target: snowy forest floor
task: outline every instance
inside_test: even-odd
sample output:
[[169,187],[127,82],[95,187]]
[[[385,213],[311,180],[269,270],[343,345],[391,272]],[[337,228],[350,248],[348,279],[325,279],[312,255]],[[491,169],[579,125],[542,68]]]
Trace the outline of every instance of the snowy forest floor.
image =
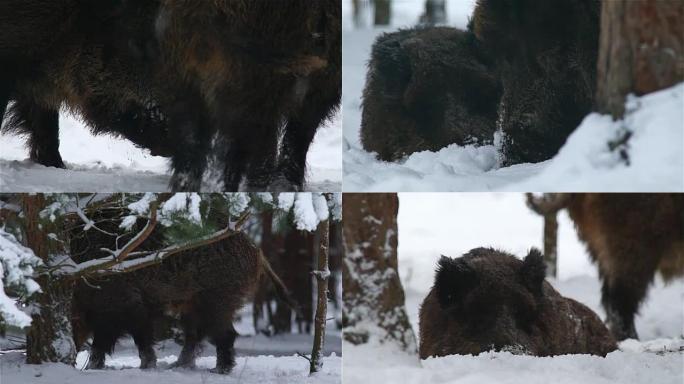
[[[682,384],[684,376],[684,278],[666,283],[658,276],[649,291],[636,320],[636,328],[641,341],[627,340],[605,358],[586,355],[569,355],[543,358],[499,352],[484,353],[478,356],[448,356],[420,361],[416,355],[409,355],[383,345],[373,344],[358,347],[343,341],[344,361],[344,382],[349,383],[362,382],[371,370],[375,382],[408,383],[523,383],[527,384],[566,383],[596,384],[603,383],[641,383]],[[406,306],[416,337],[419,333],[418,324],[419,307],[432,285],[436,263],[441,254],[456,257],[477,246],[490,246],[522,256],[533,246],[542,248],[543,219],[525,207],[524,194],[406,193],[399,196],[399,272],[406,295]],[[560,293],[583,303],[605,319],[605,312],[600,305],[601,288],[596,267],[590,260],[583,245],[579,241],[567,213],[563,211],[559,216],[558,251],[558,278],[549,280]]]
[[[343,3],[343,39],[344,177],[343,191],[347,192],[426,191],[543,191],[547,192],[590,191],[684,191],[684,108],[684,83],[671,89],[629,101],[625,120],[613,124],[608,117],[590,114],[553,159],[540,163],[498,167],[498,149],[493,145],[476,147],[452,145],[435,152],[426,151],[412,154],[399,161],[390,163],[378,160],[375,155],[362,149],[359,137],[361,121],[361,100],[372,44],[378,35],[415,25],[424,6],[424,1],[408,0],[397,0],[392,3],[392,17],[390,27],[372,28],[372,7],[365,7],[361,13],[361,25],[354,25],[350,0]],[[447,26],[465,29],[474,5],[474,0],[447,0]],[[623,134],[625,127],[635,133],[630,140],[630,166],[619,160],[619,153],[608,149],[608,143]],[[391,135],[391,127],[387,127],[387,134]]]
[[[73,116],[64,115],[60,117],[60,152],[68,169],[59,169],[41,166],[28,160],[28,152],[24,145],[24,138],[7,135],[0,135],[0,192],[74,192],[78,191],[129,192],[156,192],[167,191],[170,174],[167,158],[151,156],[148,151],[138,148],[129,141],[105,135],[93,136],[85,126]],[[342,181],[342,166],[341,149],[342,143],[341,112],[334,119],[319,129],[307,158],[308,170],[306,191],[317,192],[340,191]]]
[[[0,352],[0,384],[91,384],[95,381],[99,384],[139,384],[157,382],[173,384],[216,383],[281,383],[286,382],[309,383],[341,383],[341,333],[336,328],[335,321],[327,321],[325,346],[323,352],[323,370],[309,378],[309,362],[298,354],[310,355],[313,341],[313,335],[292,333],[267,337],[261,334],[254,335],[250,305],[241,311],[239,320],[234,324],[240,336],[235,343],[237,365],[228,376],[208,372],[215,367],[216,358],[214,346],[204,341],[195,370],[169,369],[169,365],[177,360],[181,347],[171,339],[157,343],[155,348],[158,358],[158,369],[143,371],[139,369],[140,361],[137,350],[131,338],[120,339],[112,356],[106,356],[106,370],[82,370],[88,360],[88,351],[79,352],[75,369],[62,364],[26,365],[24,351]],[[0,340],[3,349],[11,350],[10,343],[5,340]],[[340,314],[331,306],[331,317],[339,318]]]

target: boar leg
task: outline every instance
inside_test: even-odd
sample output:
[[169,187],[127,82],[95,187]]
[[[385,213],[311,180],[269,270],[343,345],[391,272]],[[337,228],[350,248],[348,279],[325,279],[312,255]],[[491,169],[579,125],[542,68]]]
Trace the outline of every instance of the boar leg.
[[153,347],[153,330],[149,328],[132,334],[133,338],[136,345],[138,349],[139,356],[141,360],[140,369],[151,369],[156,368],[157,359],[156,354]]
[[288,120],[285,130],[279,162],[279,175],[291,186],[289,190],[295,189],[302,190],[304,182],[307,156],[311,144],[318,128],[324,121],[332,115],[334,108],[337,103],[338,95],[322,95],[317,92],[312,92],[307,95],[299,111]]
[[205,118],[206,114],[202,102],[202,98],[194,92],[188,90],[183,91],[184,99],[178,100],[164,111],[168,111],[169,129],[169,138],[173,146],[172,166],[174,171],[170,184],[172,191],[201,191],[202,178],[207,165],[207,159],[210,149],[213,132],[211,124],[208,124]]
[[10,94],[11,94],[11,90],[10,86],[7,81],[0,81],[0,129],[3,126],[6,109],[9,102]]
[[599,270],[603,280],[602,293],[602,302],[607,314],[606,323],[616,339],[620,341],[628,338],[637,339],[638,337],[635,327],[634,318],[653,278],[662,253],[661,249],[653,243],[642,244],[642,239],[616,241],[610,252],[617,255],[631,253],[632,255],[624,258],[618,257],[611,257],[615,260],[628,259],[618,263],[614,263],[610,269],[602,267],[600,263],[604,260],[599,258]]
[[28,144],[30,151],[30,160],[48,167],[66,168],[59,153],[59,114],[57,110],[51,110],[43,107],[31,101],[22,98],[18,98],[10,109],[10,129],[19,133],[23,133],[28,135]]
[[115,345],[117,337],[114,335],[104,331],[100,331],[96,330],[94,333],[92,347],[91,346],[89,361],[85,369],[105,369],[105,354],[107,353],[111,354]]
[[[272,181],[276,167],[276,158],[278,143],[278,131],[277,124],[261,124],[252,130],[252,136],[247,144],[250,149],[250,156],[246,176],[246,187],[248,191],[258,191],[273,190],[268,188]],[[291,192],[291,189],[286,190]]]
[[228,374],[236,364],[235,359],[234,343],[238,334],[230,323],[228,328],[214,336],[212,340],[216,347],[217,357],[216,368],[212,370],[212,372],[222,374]]
[[181,319],[184,337],[184,341],[182,350],[176,362],[171,365],[172,368],[184,368],[191,369],[195,368],[195,360],[197,355],[197,351],[199,343],[202,338],[196,320],[190,316],[185,316]]

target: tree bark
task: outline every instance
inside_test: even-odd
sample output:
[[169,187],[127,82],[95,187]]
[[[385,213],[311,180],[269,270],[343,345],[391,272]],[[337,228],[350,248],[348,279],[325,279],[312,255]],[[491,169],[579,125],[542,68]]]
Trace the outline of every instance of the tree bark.
[[391,20],[391,0],[374,0],[374,4],[375,8],[374,13],[374,25],[379,26],[386,26],[390,24]]
[[[71,365],[75,364],[76,352],[72,334],[71,321],[71,309],[73,285],[69,279],[62,279],[49,273],[44,273],[36,279],[41,288],[41,292],[37,293],[34,305],[38,308],[32,316],[32,323],[27,335],[27,364],[40,364],[44,362],[59,362]],[[37,257],[41,258],[48,267],[51,263],[51,256],[47,224],[41,224],[40,212],[46,207],[45,197],[41,194],[34,195],[24,194],[22,200],[22,205],[25,221],[25,234],[26,246],[32,249]]]
[[667,1],[663,0],[641,0],[619,1],[603,1],[601,20],[601,30],[598,65],[597,108],[599,112],[611,114],[615,119],[623,118],[625,98],[630,93],[641,95],[663,89],[684,81],[684,3],[680,0]]
[[328,287],[328,280],[330,273],[328,262],[329,238],[329,223],[327,220],[320,223],[318,227],[319,239],[319,250],[318,255],[317,270],[314,274],[317,281],[317,305],[314,323],[314,340],[310,364],[310,374],[320,371],[323,365],[321,358],[321,352],[324,346],[326,321],[327,315]]
[[540,215],[544,218],[543,240],[544,252],[544,257],[546,265],[546,275],[552,277],[557,277],[557,234],[558,228],[557,215],[559,211],[565,207],[568,200],[568,196],[564,194],[559,194],[549,193],[545,194],[541,197],[536,197],[530,193],[526,194],[528,207],[536,213]]
[[425,10],[423,14],[420,18],[421,24],[432,25],[438,24],[446,22],[446,4],[445,0],[425,0]]
[[398,275],[397,246],[397,218],[399,202],[396,194],[343,194],[343,236],[345,247],[345,255],[343,265],[343,316],[344,340],[354,344],[362,344],[368,342],[369,338],[376,337],[382,342],[396,342],[401,349],[413,354],[417,353],[415,336],[409,322],[405,307],[405,295]]

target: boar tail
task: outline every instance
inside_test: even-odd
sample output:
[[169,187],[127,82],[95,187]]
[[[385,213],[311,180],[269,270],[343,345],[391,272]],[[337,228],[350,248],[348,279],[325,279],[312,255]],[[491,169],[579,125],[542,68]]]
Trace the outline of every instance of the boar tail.
[[292,298],[291,294],[288,289],[279,277],[272,268],[268,260],[264,254],[260,249],[259,251],[260,257],[263,270],[268,276],[272,282],[276,292],[277,296],[282,300],[294,311],[301,316],[301,310],[299,304]]

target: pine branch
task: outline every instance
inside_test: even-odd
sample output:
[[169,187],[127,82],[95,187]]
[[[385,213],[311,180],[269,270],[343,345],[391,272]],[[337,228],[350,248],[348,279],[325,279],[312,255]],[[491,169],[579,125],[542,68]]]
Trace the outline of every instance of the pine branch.
[[[149,266],[157,264],[171,256],[176,254],[196,248],[206,246],[223,240],[239,233],[241,228],[247,220],[250,214],[247,212],[234,223],[230,223],[227,227],[222,230],[196,240],[179,245],[170,246],[160,250],[154,251],[136,252],[135,254],[145,256],[127,260],[122,260],[117,263],[106,268],[101,268],[93,272],[100,276],[132,272]],[[129,256],[134,254],[130,252]]]
[[73,278],[79,278],[90,273],[97,271],[105,270],[110,268],[125,261],[137,247],[141,245],[149,236],[157,225],[157,210],[159,201],[150,203],[150,218],[143,229],[126,244],[122,249],[114,251],[101,249],[110,253],[111,257],[102,258],[91,260],[78,264],[71,273]]

